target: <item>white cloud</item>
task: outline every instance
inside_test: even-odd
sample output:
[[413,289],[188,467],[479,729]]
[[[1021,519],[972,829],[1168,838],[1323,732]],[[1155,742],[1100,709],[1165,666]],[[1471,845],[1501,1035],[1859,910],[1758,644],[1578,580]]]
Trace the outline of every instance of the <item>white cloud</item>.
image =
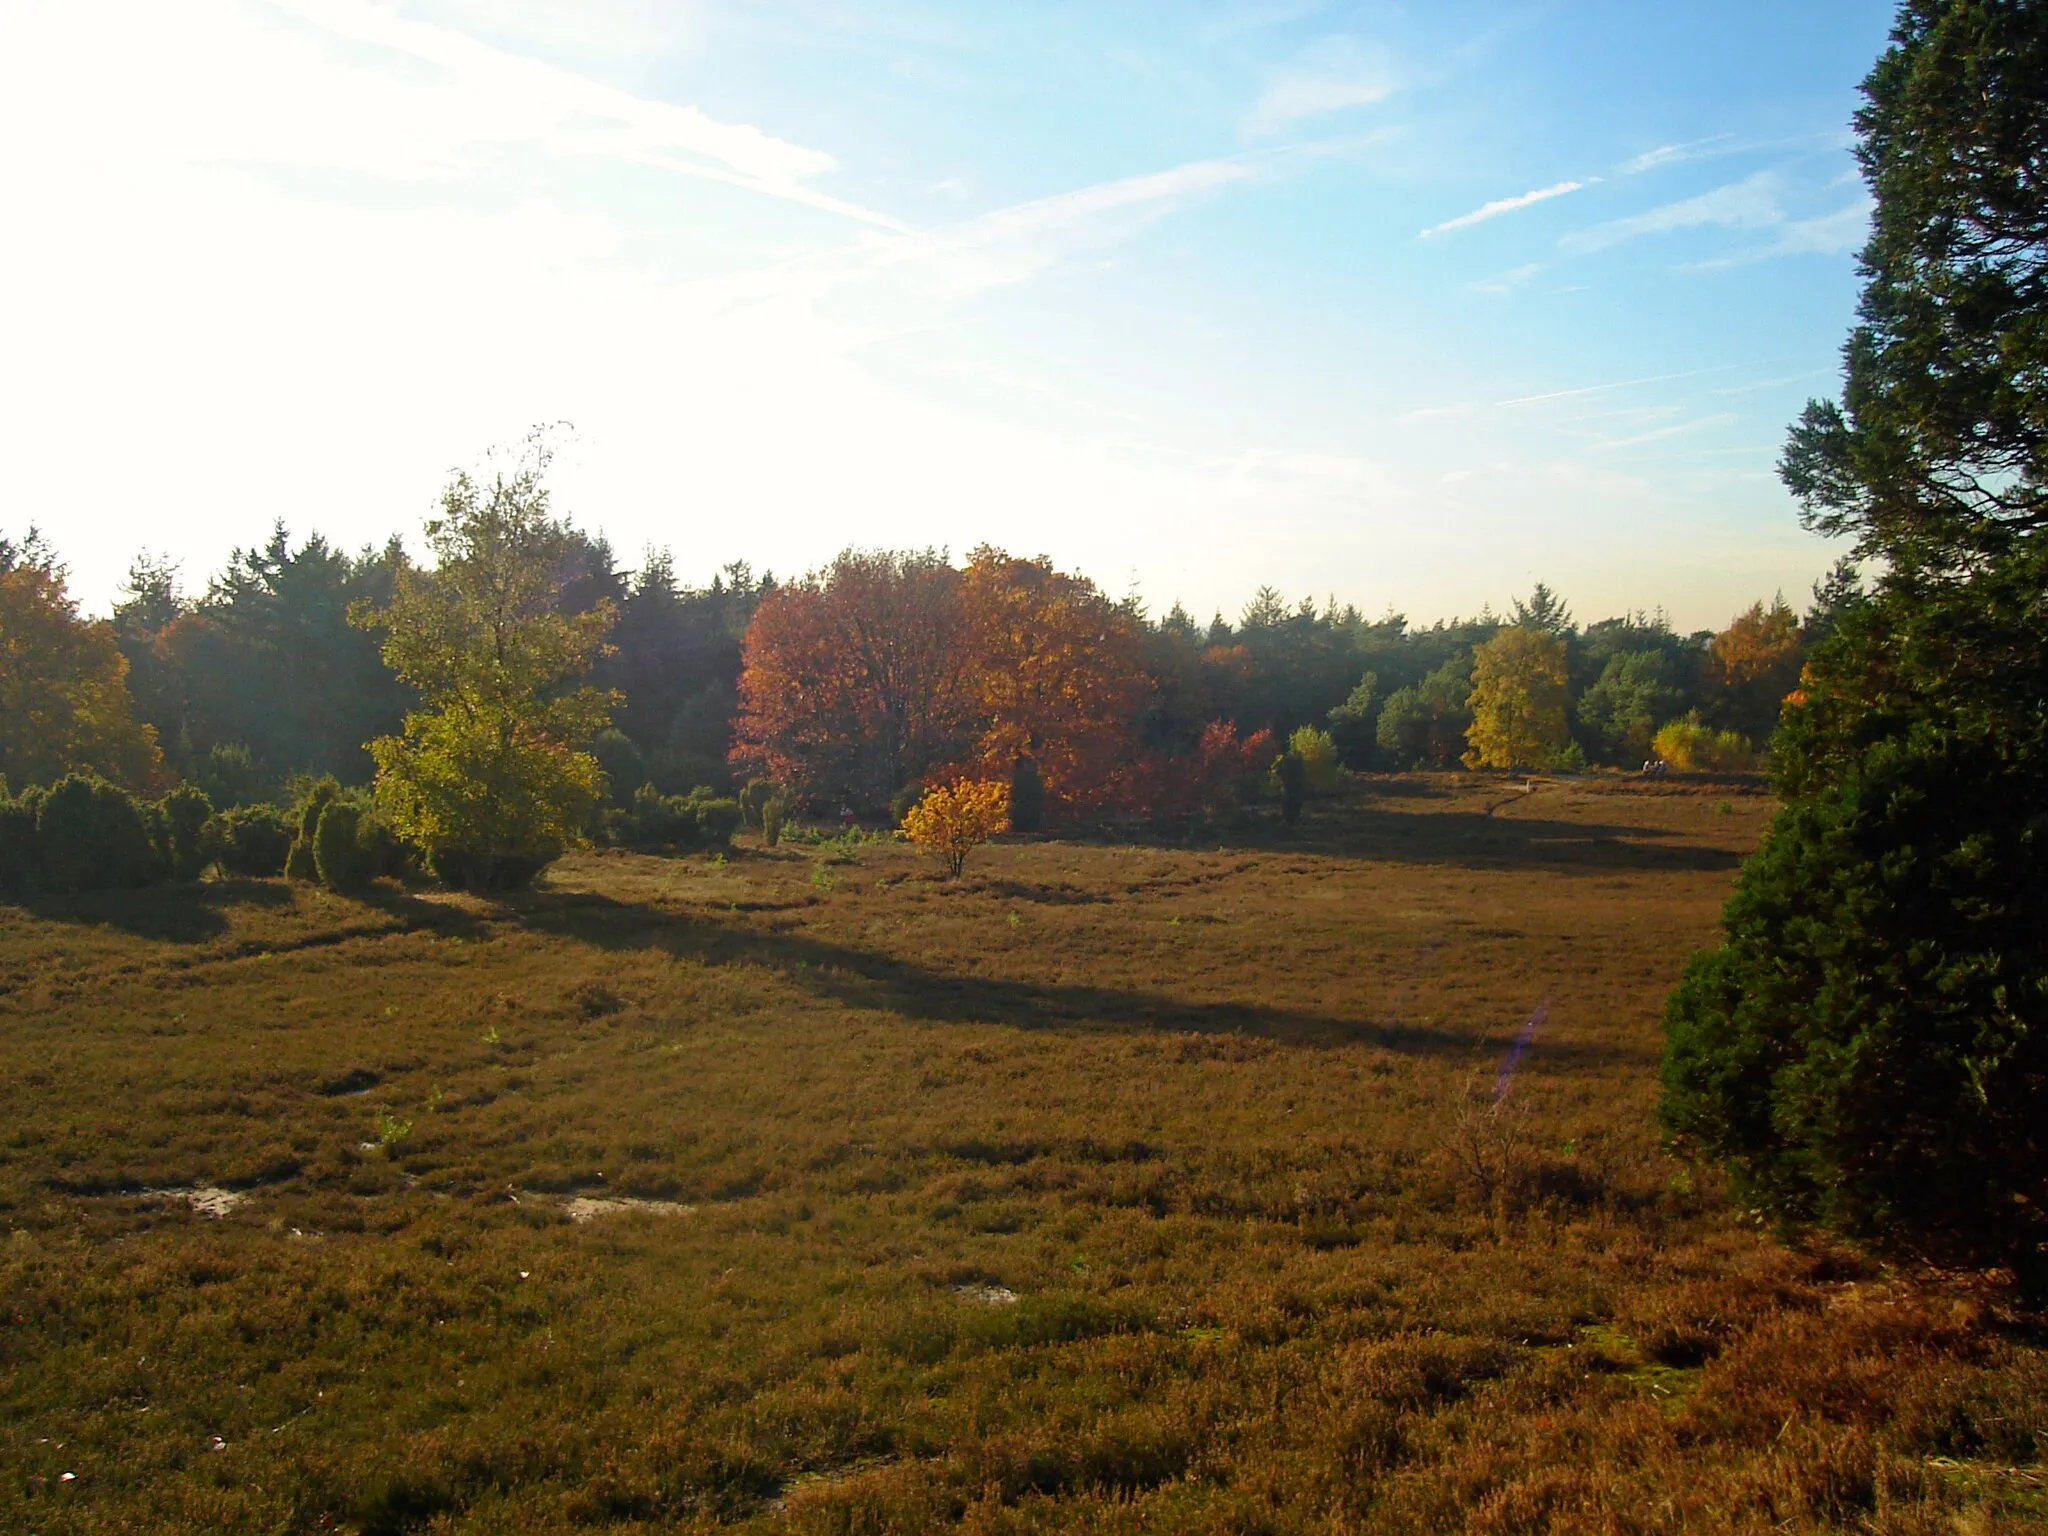
[[1784,229],[1776,247],[1778,254],[1841,254],[1859,249],[1868,238],[1870,214],[1874,205],[1866,196],[1834,212],[1790,223]]
[[1559,244],[1569,252],[1594,252],[1644,236],[1710,226],[1761,228],[1782,223],[1784,216],[1780,201],[1781,180],[1776,173],[1765,170],[1741,181],[1636,215],[1602,224],[1564,237]]
[[1868,236],[1872,200],[1866,195],[1854,202],[1830,213],[1785,223],[1772,243],[1718,258],[1687,264],[1680,271],[1712,271],[1748,265],[1760,261],[1791,255],[1842,255],[1859,249]]
[[[739,186],[885,228],[904,228],[896,219],[816,190],[809,182],[837,167],[830,153],[779,139],[750,125],[719,122],[694,107],[649,100],[533,59],[501,51],[451,28],[407,19],[361,0],[266,0],[276,12],[337,39],[430,67],[428,76],[365,68],[348,70],[361,94],[339,91],[305,100],[282,80],[267,91],[252,81],[235,94],[266,94],[264,160],[327,166],[349,166],[388,175],[449,178],[461,172],[487,146],[534,145],[555,156],[606,158]],[[226,127],[240,157],[251,153],[246,118]]]
[[1669,165],[1734,152],[1733,134],[1724,133],[1696,140],[1662,145],[1637,155],[1619,164],[1614,170],[1620,175],[1635,175]]
[[1325,39],[1272,78],[1244,121],[1245,132],[1255,137],[1275,133],[1302,119],[1377,103],[1395,90],[1396,76],[1391,58],[1383,49],[1346,37]]
[[1425,239],[1451,231],[1475,225],[1514,211],[1577,191],[1592,183],[1588,181],[1568,180],[1553,185],[1514,196],[1491,201],[1472,211],[1422,230],[1419,236]]
[[1077,251],[1119,242],[1195,199],[1226,186],[1270,178],[1323,151],[1319,146],[1301,146],[1201,161],[1104,182],[993,211],[959,223],[907,235],[866,237],[858,244],[817,260],[793,264],[791,277],[799,286],[819,283],[828,290],[875,274],[901,271],[923,299],[959,300],[993,288],[1020,283],[1062,263]]

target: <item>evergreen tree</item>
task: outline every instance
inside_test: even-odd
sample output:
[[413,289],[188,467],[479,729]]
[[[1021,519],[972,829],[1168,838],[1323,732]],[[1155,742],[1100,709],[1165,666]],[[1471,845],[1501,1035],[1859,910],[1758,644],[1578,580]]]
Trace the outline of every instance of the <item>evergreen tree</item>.
[[1811,528],[1852,537],[1884,570],[1868,597],[1841,590],[1824,621],[1832,628],[1788,700],[1772,766],[1785,805],[1727,908],[1724,948],[1696,958],[1669,1008],[1664,1118],[1680,1139],[1729,1163],[1743,1198],[1787,1221],[1813,1221],[1892,1251],[1957,1263],[2008,1263],[2035,1295],[2048,1295],[2048,825],[2048,553],[2048,179],[2048,5],[2036,0],[1911,0],[1900,9],[1892,45],[1866,80],[1858,155],[1877,202],[1858,325],[1848,344],[1842,401],[1813,403],[1792,432],[1782,470]]

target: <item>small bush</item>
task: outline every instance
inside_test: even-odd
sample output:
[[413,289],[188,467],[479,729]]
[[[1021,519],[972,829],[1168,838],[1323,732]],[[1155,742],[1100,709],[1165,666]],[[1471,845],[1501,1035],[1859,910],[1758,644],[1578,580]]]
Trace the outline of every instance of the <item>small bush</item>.
[[766,804],[776,793],[776,787],[771,780],[757,777],[749,781],[741,791],[738,800],[744,823],[749,826],[757,828],[762,827],[762,813]]
[[208,822],[205,835],[207,858],[229,874],[242,877],[275,878],[284,872],[286,861],[293,846],[294,822],[288,814],[271,804],[239,806],[217,814]]
[[1045,808],[1045,792],[1043,782],[1036,763],[1027,756],[1020,755],[1015,760],[1011,776],[1009,798],[1009,823],[1011,830],[1024,833],[1035,833],[1041,829]]
[[787,816],[787,803],[782,795],[777,794],[770,797],[762,806],[762,829],[765,843],[771,847],[778,844]]
[[247,747],[240,743],[218,743],[192,767],[191,780],[204,792],[212,806],[222,810],[261,802],[265,795],[265,779]]
[[207,795],[197,786],[180,785],[164,797],[155,808],[159,859],[170,878],[182,881],[196,880],[210,859],[205,830],[213,814],[213,807]]
[[1274,772],[1281,793],[1283,818],[1287,825],[1292,826],[1299,822],[1307,786],[1307,770],[1305,762],[1299,753],[1290,750],[1276,758],[1274,765]]
[[645,783],[649,780],[648,766],[638,746],[623,732],[613,726],[598,733],[592,744],[592,751],[605,775],[610,798],[616,803],[625,804],[631,792],[628,787]]
[[445,848],[429,854],[426,861],[429,872],[440,882],[454,888],[484,893],[524,889],[559,856],[552,852],[494,853]]
[[905,818],[903,830],[910,840],[941,857],[952,877],[958,877],[971,850],[1005,829],[1008,823],[1008,788],[995,781],[971,781],[930,789]]
[[320,818],[327,806],[340,795],[339,783],[330,776],[314,782],[298,806],[296,834],[285,863],[285,873],[291,879],[310,883],[318,881],[319,875],[315,851],[315,839]]
[[335,890],[358,890],[386,869],[388,837],[373,816],[367,815],[360,807],[344,799],[336,799],[325,805],[316,828],[313,843],[316,872],[321,883]]
[[61,892],[139,888],[159,877],[160,866],[143,807],[119,788],[95,777],[72,775],[56,784],[42,801],[38,812],[37,853],[39,883],[46,889]]
[[1305,725],[1293,731],[1288,741],[1288,751],[1302,761],[1306,793],[1318,796],[1333,793],[1339,785],[1341,773],[1336,742],[1330,734],[1312,726]]
[[737,800],[718,797],[710,789],[699,786],[686,795],[664,795],[650,782],[637,788],[627,811],[608,813],[601,826],[602,837],[616,845],[636,848],[693,851],[727,846],[743,815]]
[[38,797],[30,794],[16,800],[4,795],[4,781],[0,781],[0,891],[21,892],[33,887],[37,873],[36,812]]
[[1654,754],[1680,772],[1740,773],[1753,771],[1756,766],[1756,756],[1747,738],[1729,730],[1716,730],[1702,724],[1695,714],[1670,722],[1657,731],[1653,741]]

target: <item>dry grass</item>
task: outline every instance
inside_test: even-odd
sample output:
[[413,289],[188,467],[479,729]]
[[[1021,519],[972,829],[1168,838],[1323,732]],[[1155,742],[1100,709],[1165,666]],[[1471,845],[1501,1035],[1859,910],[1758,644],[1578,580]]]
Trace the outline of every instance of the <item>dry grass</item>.
[[[1989,1289],[1905,1279],[1771,1242],[1659,1150],[1652,1123],[1661,1000],[1771,808],[1740,788],[1588,781],[1519,794],[1490,779],[1415,779],[1313,807],[1304,827],[1179,848],[1048,842],[985,847],[952,885],[906,848],[873,845],[830,865],[805,848],[744,849],[725,861],[582,856],[509,905],[383,889],[364,901],[252,881],[0,910],[0,1067],[9,1091],[0,1166],[0,1528],[45,1531],[741,1529],[808,1531],[2023,1531],[2043,1520],[2048,1355]],[[1499,1103],[1495,1076],[1509,1038],[1541,1004],[1547,1017]],[[244,1196],[209,1216],[183,1190]]]

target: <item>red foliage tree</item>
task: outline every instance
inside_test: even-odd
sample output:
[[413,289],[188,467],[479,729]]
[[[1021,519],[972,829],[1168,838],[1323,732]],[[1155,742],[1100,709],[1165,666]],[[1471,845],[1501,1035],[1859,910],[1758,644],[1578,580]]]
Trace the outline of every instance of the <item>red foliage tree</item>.
[[774,591],[758,608],[745,637],[733,760],[770,776],[808,802],[846,801],[868,809],[886,804],[894,788],[958,757],[974,737],[965,680],[971,664],[963,633],[960,575],[937,553],[848,552],[822,571]]

